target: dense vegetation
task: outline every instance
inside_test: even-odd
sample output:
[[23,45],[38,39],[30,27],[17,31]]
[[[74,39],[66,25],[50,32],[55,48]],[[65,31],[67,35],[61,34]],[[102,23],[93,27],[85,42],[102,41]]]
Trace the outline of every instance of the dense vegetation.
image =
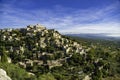
[[[99,78],[100,80],[100,78],[106,80],[120,80],[120,41],[116,40],[112,41],[111,40],[95,39],[88,39],[71,36],[69,36],[65,37],[81,43],[83,46],[91,48],[91,49],[88,53],[86,58],[88,66],[87,64],[86,68],[85,66],[82,67],[85,67],[85,72],[88,73],[92,71],[94,71],[94,73],[90,76],[92,76],[92,80],[98,80],[97,78]],[[102,69],[97,70],[97,66],[101,66],[99,65],[103,65]],[[100,59],[98,63],[96,64],[95,65],[94,60],[97,60],[95,59]],[[82,61],[79,60],[81,62],[86,62],[82,60]],[[75,59],[78,57],[76,55]],[[76,60],[77,62],[78,60],[78,59]],[[88,60],[87,58],[88,56]],[[72,59],[74,59],[73,57]]]
[[[46,30],[46,29],[40,32],[34,32],[35,31],[33,28],[33,32],[27,31],[32,33],[29,37],[27,34],[26,28],[22,30],[12,30],[12,32],[6,32],[8,31],[2,32],[1,30],[0,37],[0,64],[0,68],[6,70],[8,75],[13,79],[11,80],[80,80],[84,79],[99,80],[120,80],[120,42],[118,41],[99,40],[87,39],[77,37],[67,36],[60,35],[57,31],[51,30]],[[10,58],[12,62],[13,63],[8,62],[8,58]],[[13,38],[2,38],[5,36],[10,37],[10,36]],[[77,46],[81,46],[83,47],[79,50],[79,47],[75,47]],[[55,34],[60,37],[52,36]],[[31,37],[32,34],[36,34],[34,35]],[[44,35],[42,35],[43,33],[44,31]],[[12,34],[16,34],[15,36]],[[77,48],[78,50],[76,53]],[[67,48],[65,47],[68,46]]]

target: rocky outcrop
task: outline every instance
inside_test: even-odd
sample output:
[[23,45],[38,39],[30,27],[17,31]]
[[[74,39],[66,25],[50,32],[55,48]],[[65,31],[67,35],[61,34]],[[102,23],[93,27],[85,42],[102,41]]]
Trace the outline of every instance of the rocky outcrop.
[[6,73],[6,71],[2,69],[0,69],[0,80],[12,80]]
[[90,76],[88,75],[87,74],[83,80],[91,80]]
[[[6,49],[3,50],[4,54],[8,56],[8,63],[18,63],[21,68],[26,68],[33,67],[37,65],[42,66],[46,66],[46,64],[50,68],[57,66],[62,66],[63,62],[66,62],[67,59],[71,57],[74,53],[81,54],[81,55],[86,54],[86,51],[79,42],[73,40],[68,37],[65,36],[60,34],[59,32],[53,29],[47,29],[46,27],[36,24],[38,25],[30,25],[25,28],[15,29],[0,29],[1,42],[5,45],[2,46]],[[30,72],[31,71],[35,72],[32,69],[34,68],[30,68]]]

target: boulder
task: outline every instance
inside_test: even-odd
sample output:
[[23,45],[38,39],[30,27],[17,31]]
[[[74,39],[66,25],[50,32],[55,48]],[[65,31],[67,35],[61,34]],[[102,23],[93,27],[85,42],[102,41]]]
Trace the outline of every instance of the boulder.
[[6,71],[2,69],[0,69],[0,80],[12,80],[6,73]]

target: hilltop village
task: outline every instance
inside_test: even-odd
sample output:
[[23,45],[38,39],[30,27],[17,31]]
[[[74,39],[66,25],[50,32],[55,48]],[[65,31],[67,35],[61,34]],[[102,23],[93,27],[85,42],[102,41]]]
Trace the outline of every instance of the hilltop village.
[[21,67],[26,68],[31,66],[31,67],[35,65],[48,65],[50,68],[55,66],[59,66],[63,65],[61,63],[65,61],[67,58],[71,57],[73,53],[84,54],[85,54],[85,49],[83,49],[81,45],[76,42],[63,37],[62,36],[59,32],[54,30],[55,29],[45,29],[47,28],[41,25],[37,24],[38,25],[30,25],[26,27],[28,28],[14,29],[2,29],[0,30],[1,36],[1,40],[6,44],[3,44],[8,46],[5,46],[5,52],[11,56],[9,57],[8,58],[8,62],[18,63]]

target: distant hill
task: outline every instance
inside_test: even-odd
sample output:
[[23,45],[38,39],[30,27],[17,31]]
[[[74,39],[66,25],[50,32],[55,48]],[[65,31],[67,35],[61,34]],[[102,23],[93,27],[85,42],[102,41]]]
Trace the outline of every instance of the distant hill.
[[106,36],[106,34],[105,34],[64,34],[70,36],[74,36],[83,38],[92,39],[97,39],[110,40],[120,40],[120,37],[119,37]]

